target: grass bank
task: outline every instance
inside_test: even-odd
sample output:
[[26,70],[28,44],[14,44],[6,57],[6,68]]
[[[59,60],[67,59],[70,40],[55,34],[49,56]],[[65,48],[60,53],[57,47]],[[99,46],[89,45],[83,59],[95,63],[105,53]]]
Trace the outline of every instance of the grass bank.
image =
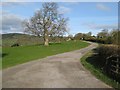
[[2,47],[0,45],[0,71],[2,68]]
[[81,62],[83,66],[87,69],[95,76],[97,77],[95,78],[97,78],[104,82],[112,87],[118,89],[116,90],[120,90],[120,83],[118,86],[117,84],[114,80],[110,78],[102,72],[102,69],[100,68],[101,66],[99,62],[98,63],[98,59],[101,59],[99,58],[98,57],[94,52],[95,51],[91,51],[85,55],[81,58]]
[[46,57],[47,56],[53,55],[66,52],[79,49],[83,48],[89,45],[88,43],[80,41],[70,41],[68,42],[58,43],[54,44],[54,43],[47,47],[42,45],[36,45],[28,46],[12,47],[3,48],[2,57],[2,63],[3,69],[6,68],[20,64],[34,60]]

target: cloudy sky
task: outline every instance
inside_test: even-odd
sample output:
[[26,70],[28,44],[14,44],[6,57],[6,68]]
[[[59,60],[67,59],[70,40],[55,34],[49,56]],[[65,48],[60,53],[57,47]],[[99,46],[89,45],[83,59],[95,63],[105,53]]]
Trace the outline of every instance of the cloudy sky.
[[[69,18],[69,22],[68,25],[70,30],[70,34],[74,34],[73,35],[80,32],[82,33],[86,33],[90,31],[95,35],[103,29],[108,29],[110,30],[114,28],[117,28],[118,18],[118,3],[116,2],[57,2],[59,6],[59,12],[64,14],[64,16]],[[2,15],[2,18],[1,17],[0,19],[2,19],[2,25],[0,23],[1,30],[2,28],[2,33],[19,33],[23,32],[22,25],[21,27],[21,23],[24,19],[28,19],[33,16],[35,11],[41,8],[41,4],[44,2],[2,2],[2,4],[0,4],[0,9],[2,9],[2,12],[0,12],[0,15]]]

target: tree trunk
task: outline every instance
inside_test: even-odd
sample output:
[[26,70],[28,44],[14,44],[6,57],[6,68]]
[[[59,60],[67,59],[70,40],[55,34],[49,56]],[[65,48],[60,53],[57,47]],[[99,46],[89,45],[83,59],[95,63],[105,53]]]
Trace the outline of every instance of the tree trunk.
[[44,32],[44,45],[47,46],[49,45],[49,41],[48,32],[46,29]]

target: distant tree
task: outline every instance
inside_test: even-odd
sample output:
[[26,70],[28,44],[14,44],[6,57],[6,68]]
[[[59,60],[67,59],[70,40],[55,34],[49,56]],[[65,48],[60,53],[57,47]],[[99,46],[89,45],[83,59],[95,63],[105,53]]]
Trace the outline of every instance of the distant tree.
[[104,30],[106,29],[103,30],[99,33],[97,35],[98,38],[106,38],[108,35],[108,30]]
[[92,32],[88,32],[87,35],[90,36],[92,35]]
[[49,44],[49,36],[56,36],[63,35],[66,31],[67,33],[67,23],[68,19],[67,18],[63,18],[65,17],[61,14],[60,15],[58,11],[58,7],[57,3],[51,2],[46,2],[48,3],[43,3],[42,8],[36,12],[32,18],[29,19],[31,20],[25,20],[24,23],[25,28],[25,32],[39,36],[39,37],[42,36],[44,37],[44,45],[48,46]]
[[68,38],[72,40],[74,39],[73,35],[71,34],[67,36],[69,37]]
[[83,34],[81,33],[77,33],[74,37],[74,39],[78,40],[83,39]]
[[120,31],[118,30],[113,30],[111,33],[111,35],[112,43],[115,44],[120,45]]

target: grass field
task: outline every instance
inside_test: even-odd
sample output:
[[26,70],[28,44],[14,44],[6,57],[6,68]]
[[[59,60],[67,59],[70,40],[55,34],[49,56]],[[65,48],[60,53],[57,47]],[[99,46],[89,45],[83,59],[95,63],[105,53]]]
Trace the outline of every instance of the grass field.
[[102,81],[111,86],[114,88],[116,88],[116,90],[120,90],[120,83],[118,86],[116,82],[103,73],[100,67],[99,62],[96,61],[99,59],[96,54],[95,56],[93,51],[92,51],[88,53],[81,58],[81,62],[83,66],[87,69],[95,76]]
[[49,44],[51,45],[47,47],[42,45],[37,45],[27,46],[13,47],[9,47],[3,48],[2,57],[3,58],[2,61],[2,67],[3,69],[6,68],[20,64],[30,61],[35,60],[41,58],[43,58],[47,56],[54,55],[60,53],[66,52],[79,49],[85,47],[89,45],[88,43],[80,41],[71,41],[67,42],[53,44]]

